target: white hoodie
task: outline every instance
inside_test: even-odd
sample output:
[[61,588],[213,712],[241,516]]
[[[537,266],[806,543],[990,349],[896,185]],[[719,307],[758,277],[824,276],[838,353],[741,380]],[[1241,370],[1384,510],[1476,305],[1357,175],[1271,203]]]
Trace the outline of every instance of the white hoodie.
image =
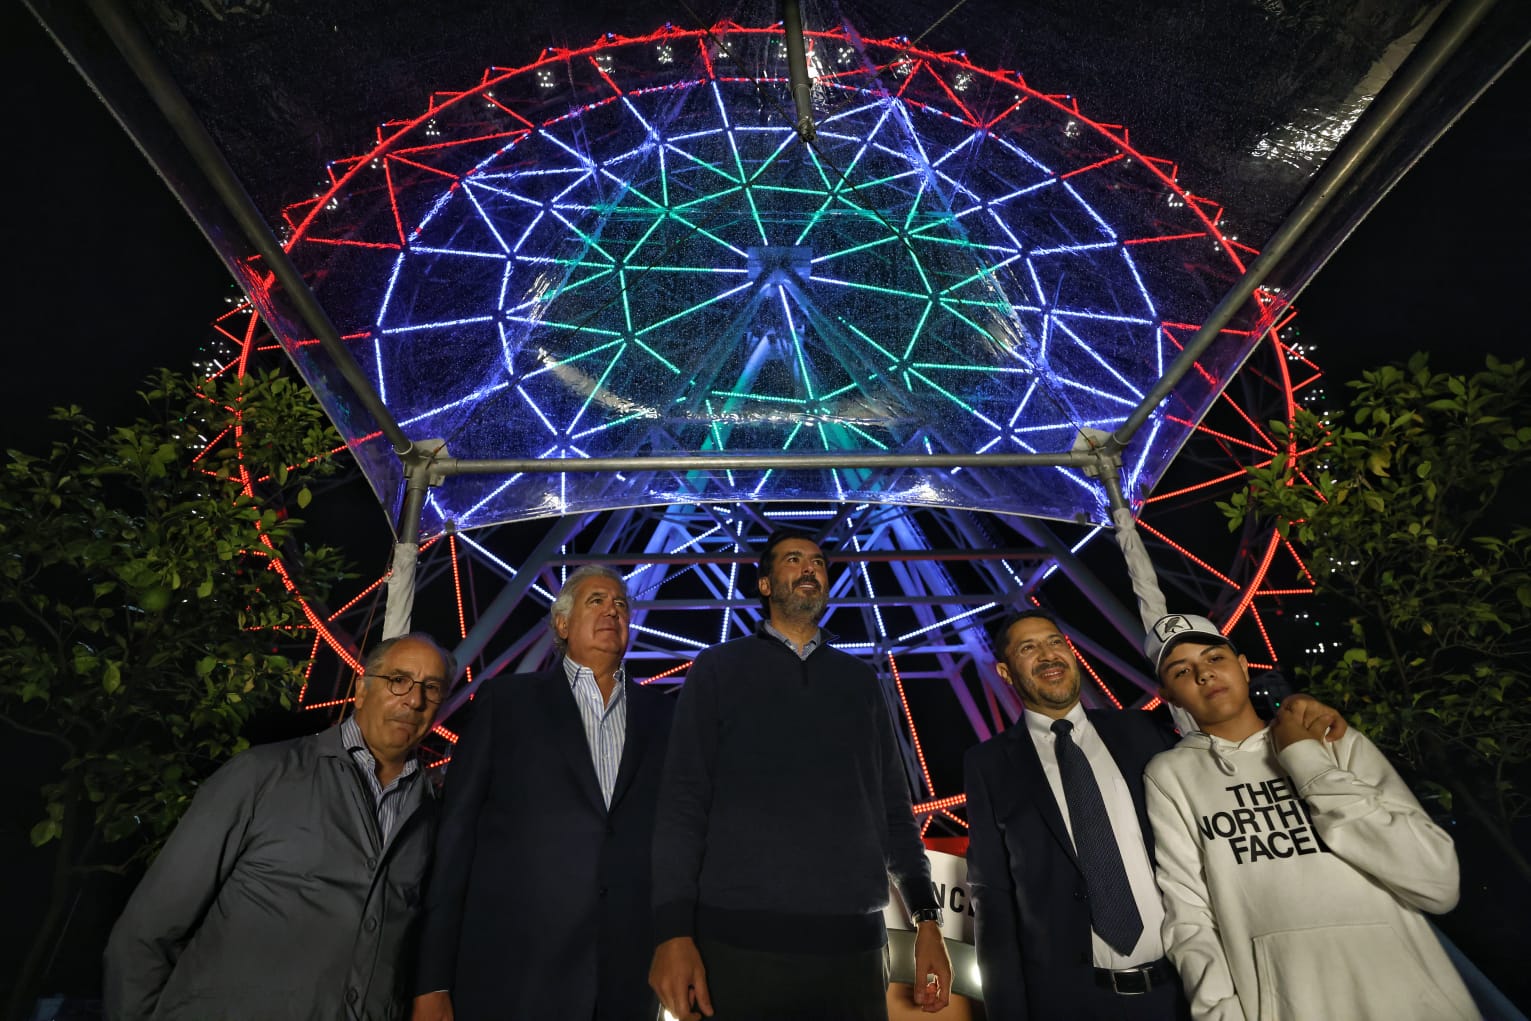
[[1352,728],[1338,742],[1297,741],[1276,755],[1267,728],[1238,743],[1194,732],[1146,766],[1146,802],[1154,833],[1158,881],[1167,911],[1162,932],[1168,955],[1182,977],[1194,1018],[1222,1021],[1478,1019],[1473,1001],[1420,911],[1450,911],[1458,899],[1458,864],[1451,838],[1430,820],[1391,765],[1369,740]]

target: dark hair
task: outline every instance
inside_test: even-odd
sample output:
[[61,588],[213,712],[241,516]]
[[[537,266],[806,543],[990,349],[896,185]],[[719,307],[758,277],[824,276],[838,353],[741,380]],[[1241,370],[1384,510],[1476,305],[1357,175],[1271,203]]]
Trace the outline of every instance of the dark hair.
[[[762,579],[769,579],[774,563],[776,547],[789,540],[801,540],[812,543],[816,546],[820,545],[818,538],[812,533],[798,529],[784,528],[775,531],[769,536],[765,545],[761,551],[757,564],[757,582]],[[770,612],[770,598],[761,593],[760,598],[762,607],[768,616]]]
[[988,630],[988,636],[992,653],[996,661],[1004,663],[1008,649],[1008,635],[1011,628],[1021,621],[1034,618],[1046,620],[1062,633],[1062,627],[1051,612],[1038,608],[1030,608],[1009,613],[998,619],[996,623],[991,624]]

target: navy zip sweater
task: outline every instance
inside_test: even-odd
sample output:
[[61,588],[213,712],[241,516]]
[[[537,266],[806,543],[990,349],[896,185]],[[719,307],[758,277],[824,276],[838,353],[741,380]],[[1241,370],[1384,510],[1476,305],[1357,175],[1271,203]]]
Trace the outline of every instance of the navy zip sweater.
[[698,936],[746,949],[838,954],[876,948],[887,940],[882,918],[890,872],[910,910],[938,907],[888,709],[874,673],[864,662],[823,643],[804,660],[764,630],[705,650],[692,665],[678,702],[661,785],[653,848],[656,942],[680,936]]

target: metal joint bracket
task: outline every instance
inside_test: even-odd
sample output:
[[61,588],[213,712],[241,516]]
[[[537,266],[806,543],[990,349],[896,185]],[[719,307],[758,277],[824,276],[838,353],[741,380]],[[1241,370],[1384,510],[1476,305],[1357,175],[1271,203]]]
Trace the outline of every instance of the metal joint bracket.
[[418,541],[420,523],[426,494],[429,488],[441,485],[450,474],[442,465],[449,457],[445,440],[437,439],[412,443],[408,450],[400,455],[405,478],[405,489],[397,534],[400,541],[411,542]]
[[419,486],[424,489],[441,486],[452,473],[445,466],[451,458],[445,439],[432,439],[414,442],[408,450],[400,454],[408,486]]
[[1114,478],[1118,476],[1122,466],[1121,448],[1112,442],[1109,434],[1100,430],[1081,428],[1071,449],[1073,453],[1087,455],[1088,459],[1079,466],[1086,476],[1093,478]]

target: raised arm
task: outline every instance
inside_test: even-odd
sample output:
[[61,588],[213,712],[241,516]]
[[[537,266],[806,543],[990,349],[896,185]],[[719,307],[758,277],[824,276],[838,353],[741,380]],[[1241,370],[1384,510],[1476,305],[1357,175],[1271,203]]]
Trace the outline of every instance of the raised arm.
[[[1285,743],[1277,755],[1310,811],[1315,828],[1332,852],[1385,887],[1402,901],[1426,912],[1441,913],[1453,909],[1459,896],[1459,867],[1452,838],[1431,820],[1387,758],[1361,733],[1352,731],[1339,741],[1327,746],[1317,739],[1301,738]],[[1283,724],[1284,711],[1278,716],[1273,733],[1280,745],[1283,726],[1291,735],[1290,723]]]

